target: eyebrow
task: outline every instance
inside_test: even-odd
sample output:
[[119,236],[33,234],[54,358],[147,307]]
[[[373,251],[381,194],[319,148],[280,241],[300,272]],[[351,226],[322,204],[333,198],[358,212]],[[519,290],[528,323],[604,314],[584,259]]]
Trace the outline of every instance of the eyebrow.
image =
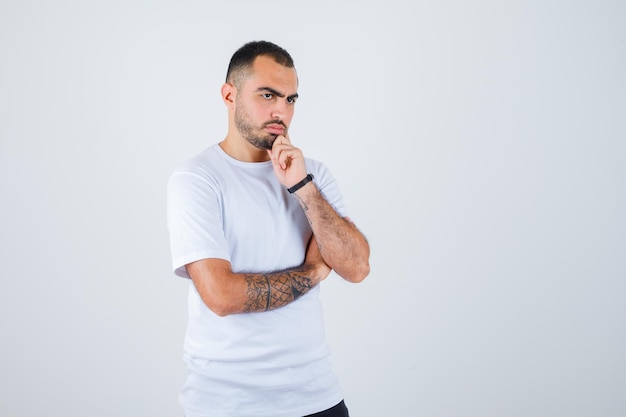
[[[278,97],[282,98],[286,96],[272,88],[268,87],[261,87],[256,90],[257,92],[266,91],[271,93]],[[289,99],[294,99],[299,97],[300,96],[296,93],[287,97]]]

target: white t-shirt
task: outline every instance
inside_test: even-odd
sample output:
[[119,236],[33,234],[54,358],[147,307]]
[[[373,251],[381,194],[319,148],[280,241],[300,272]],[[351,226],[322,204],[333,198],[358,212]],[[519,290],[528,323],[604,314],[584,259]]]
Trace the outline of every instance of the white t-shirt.
[[[319,285],[294,302],[276,310],[219,317],[206,307],[192,283],[187,297],[189,318],[184,347],[189,376],[179,396],[187,417],[243,417],[250,416],[292,417],[315,413],[334,406],[342,399],[341,390],[328,362],[329,350],[325,340],[322,306],[319,297]],[[301,265],[312,232],[302,209],[294,196],[289,194],[274,176],[271,162],[249,163],[232,159],[216,143],[189,160],[173,173],[168,184],[168,219],[174,274],[188,278],[185,268],[186,264],[205,258],[220,258],[230,261],[234,272],[275,272]],[[333,177],[322,163],[306,158],[307,172],[314,174],[314,182],[328,201],[342,217],[347,216],[340,191]]]

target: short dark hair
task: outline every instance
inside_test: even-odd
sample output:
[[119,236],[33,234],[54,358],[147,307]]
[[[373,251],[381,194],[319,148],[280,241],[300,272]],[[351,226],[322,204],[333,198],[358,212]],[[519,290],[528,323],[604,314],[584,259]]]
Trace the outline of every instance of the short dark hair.
[[271,42],[265,41],[253,41],[247,43],[238,49],[233,55],[229,64],[226,76],[226,82],[230,82],[234,84],[238,84],[244,74],[251,68],[255,59],[259,56],[269,56],[277,63],[286,67],[293,68],[295,63],[289,53],[281,47]]

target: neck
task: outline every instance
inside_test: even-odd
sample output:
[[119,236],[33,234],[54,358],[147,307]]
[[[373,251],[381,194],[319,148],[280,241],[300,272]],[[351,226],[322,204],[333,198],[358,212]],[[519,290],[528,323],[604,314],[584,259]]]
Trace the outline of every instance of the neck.
[[237,160],[244,162],[264,162],[270,160],[267,150],[257,148],[248,142],[247,140],[237,133],[230,131],[226,137],[219,145],[228,155]]

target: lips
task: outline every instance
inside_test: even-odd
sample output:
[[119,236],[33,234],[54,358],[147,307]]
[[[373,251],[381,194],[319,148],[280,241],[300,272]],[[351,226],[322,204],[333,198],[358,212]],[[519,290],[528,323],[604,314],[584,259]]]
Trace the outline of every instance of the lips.
[[281,135],[283,134],[285,130],[284,126],[283,126],[279,124],[270,124],[265,127],[265,129],[272,134]]

